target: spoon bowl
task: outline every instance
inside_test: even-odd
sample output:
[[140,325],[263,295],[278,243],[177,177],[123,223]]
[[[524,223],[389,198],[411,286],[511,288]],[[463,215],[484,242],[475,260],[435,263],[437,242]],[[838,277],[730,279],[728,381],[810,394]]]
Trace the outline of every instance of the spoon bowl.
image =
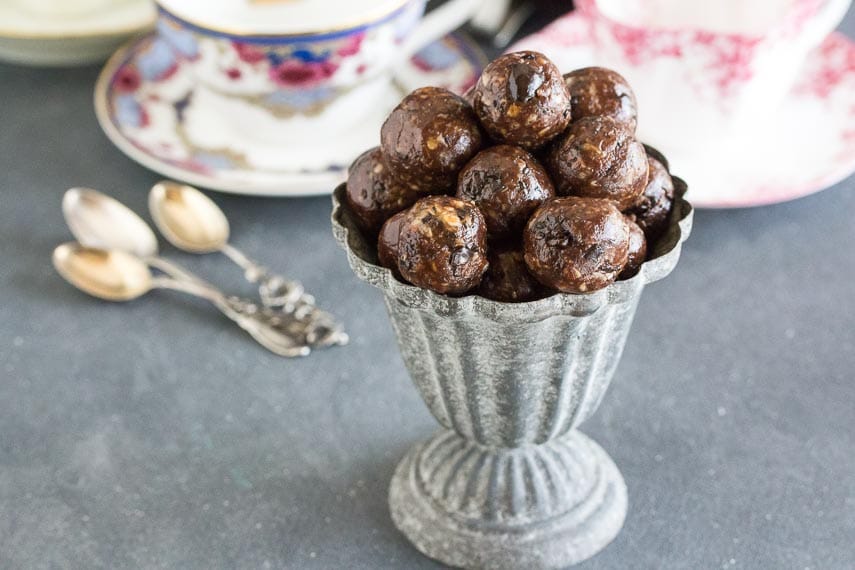
[[163,181],[153,187],[149,195],[149,208],[156,225],[169,242],[181,249],[194,253],[210,253],[222,250],[228,242],[230,231],[228,220],[222,210],[206,195],[193,187],[170,181]]
[[156,256],[158,251],[157,239],[149,225],[135,213],[119,201],[93,189],[85,188],[72,188],[65,193],[62,203],[62,211],[67,224],[75,237],[80,243],[93,248],[123,250],[144,259]]
[[313,296],[306,294],[302,284],[272,273],[265,267],[252,260],[228,242],[230,231],[228,220],[222,210],[206,195],[193,187],[170,181],[164,181],[154,185],[149,194],[149,209],[157,227],[170,243],[184,251],[200,254],[220,252],[244,270],[244,278],[252,283],[257,283],[262,302],[266,308],[277,311],[283,316],[292,317],[297,325],[295,335],[301,342],[314,346],[329,346],[333,344],[346,344],[348,337],[329,314],[316,308]]
[[84,246],[75,242],[61,244],[54,250],[52,258],[54,267],[65,280],[80,290],[92,296],[109,301],[128,301],[138,298],[152,289],[152,276],[147,265],[135,255],[119,250],[108,250]]

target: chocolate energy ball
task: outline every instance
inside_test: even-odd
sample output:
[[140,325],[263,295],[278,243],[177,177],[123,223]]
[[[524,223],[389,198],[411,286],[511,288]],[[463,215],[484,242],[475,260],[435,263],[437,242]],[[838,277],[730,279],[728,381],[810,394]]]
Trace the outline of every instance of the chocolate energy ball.
[[478,285],[488,265],[486,254],[486,225],[483,215],[473,203],[448,196],[431,196],[420,200],[406,211],[400,227],[398,245],[398,268],[403,278],[415,285],[445,294],[462,294]]
[[558,194],[611,199],[622,209],[630,208],[647,185],[648,167],[645,149],[642,144],[635,140],[631,131],[610,117],[590,116],[573,122],[567,130],[555,141],[546,158],[546,166],[552,176]]
[[645,235],[641,228],[634,222],[627,217],[627,223],[629,230],[629,240],[628,257],[627,262],[623,270],[619,275],[619,279],[627,279],[636,275],[646,258],[647,250],[647,244]]
[[553,200],[540,207],[530,219],[523,234],[525,261],[531,273],[543,284],[566,293],[585,293],[603,288],[613,282],[623,269],[628,259],[630,232],[626,219],[611,201],[602,199],[567,197]]
[[477,291],[478,294],[486,298],[502,302],[524,302],[536,300],[548,296],[551,292],[536,280],[529,271],[525,263],[522,249],[518,248],[507,248],[491,249],[488,253],[489,266]]
[[459,175],[456,197],[470,200],[476,204],[486,219],[488,238],[495,240],[503,240],[519,234],[533,212],[545,201],[555,196],[553,185],[545,170],[532,155],[518,147],[507,145],[499,145],[481,151],[464,168]]
[[476,84],[474,84],[463,93],[462,97],[469,105],[474,107],[474,96]]
[[647,185],[642,193],[625,213],[639,225],[644,232],[648,241],[653,241],[659,238],[664,233],[668,226],[668,221],[674,198],[674,188],[673,181],[665,166],[657,159],[648,155],[649,176]]
[[398,262],[398,246],[401,224],[406,214],[406,211],[401,211],[389,218],[383,225],[379,233],[378,240],[378,258],[381,265],[393,270],[394,273],[398,273],[397,260]]
[[530,51],[521,51],[500,56],[486,67],[476,85],[474,95],[474,108],[484,128],[494,141],[512,144],[531,150],[541,147],[563,131],[571,121],[570,97],[562,76],[554,64],[542,54]]
[[359,156],[350,167],[346,188],[346,201],[361,228],[371,235],[375,235],[388,217],[412,205],[421,195],[410,188],[396,181],[391,175],[390,169],[383,160],[380,149],[376,147]]
[[570,94],[571,110],[574,120],[590,116],[608,116],[625,125],[634,133],[637,122],[637,104],[635,96],[627,81],[619,74],[611,70],[600,67],[588,67],[579,69],[564,75],[564,80]]
[[453,191],[459,171],[481,148],[483,137],[475,115],[470,105],[460,97],[447,90],[434,87],[425,87],[414,91],[405,97],[391,113],[381,128],[381,148],[385,159],[392,170],[395,178],[408,187],[423,194]]

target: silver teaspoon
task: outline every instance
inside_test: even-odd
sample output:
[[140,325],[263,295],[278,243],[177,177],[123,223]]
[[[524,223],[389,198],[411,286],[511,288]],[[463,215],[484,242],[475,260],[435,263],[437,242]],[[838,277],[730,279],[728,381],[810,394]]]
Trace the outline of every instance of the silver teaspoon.
[[[212,288],[210,283],[178,265],[159,256],[156,236],[148,224],[132,210],[117,200],[96,190],[87,188],[70,188],[63,196],[62,209],[65,220],[74,237],[83,245],[104,249],[115,249],[131,253],[142,259],[150,266],[160,270],[174,278],[190,281]],[[229,297],[234,302],[241,302],[246,308],[247,312],[260,312],[261,308],[251,301],[235,297]]]
[[304,324],[303,333],[307,343],[315,346],[342,345],[348,342],[347,335],[331,315],[315,307],[315,299],[307,294],[300,283],[272,273],[265,267],[255,262],[229,243],[230,229],[229,223],[223,211],[203,193],[193,187],[170,181],[163,181],[152,187],[149,196],[149,209],[157,227],[167,240],[176,247],[188,252],[202,254],[216,252],[221,252],[244,270],[245,279],[253,283],[259,283],[259,291],[263,304],[268,307],[280,308]]
[[266,348],[281,356],[290,357],[305,356],[311,351],[308,347],[295,344],[291,338],[280,333],[256,319],[244,315],[219,291],[199,283],[166,277],[156,277],[151,274],[149,267],[141,258],[124,251],[87,247],[75,242],[69,242],[59,246],[54,250],[52,258],[54,267],[65,280],[80,290],[98,298],[111,301],[127,301],[135,299],[157,288],[176,290],[209,300],[229,318],[235,322]]
[[209,285],[203,280],[177,265],[159,256],[156,236],[148,224],[134,212],[116,199],[90,188],[71,188],[65,192],[62,202],[62,210],[65,221],[77,241],[86,246],[104,249],[115,249],[131,253],[144,260],[147,264],[160,270],[175,278],[188,280]]
[[294,331],[296,319],[281,315],[277,315],[249,300],[234,296],[226,296],[209,283],[178,265],[158,256],[158,244],[154,233],[146,222],[121,202],[96,190],[85,188],[71,188],[63,196],[62,209],[66,222],[78,242],[84,245],[100,249],[125,251],[134,254],[150,266],[160,270],[176,280],[198,285],[206,290],[213,291],[227,303],[232,311],[238,313],[245,319],[254,319],[258,321],[258,334],[270,329],[272,334],[289,336],[288,345],[306,345],[305,338]]

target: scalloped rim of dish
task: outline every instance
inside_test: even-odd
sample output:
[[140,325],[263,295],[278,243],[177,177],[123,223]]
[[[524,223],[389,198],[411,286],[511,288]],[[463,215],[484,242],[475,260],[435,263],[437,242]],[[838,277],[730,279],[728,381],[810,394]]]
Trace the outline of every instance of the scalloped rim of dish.
[[388,295],[407,306],[449,317],[459,318],[474,316],[500,322],[536,322],[558,315],[583,316],[592,314],[606,305],[626,302],[646,285],[666,277],[675,267],[681,254],[682,244],[691,234],[694,211],[692,205],[684,198],[688,185],[681,179],[673,175],[675,186],[675,199],[668,231],[658,242],[655,257],[644,262],[636,275],[630,279],[615,282],[603,289],[591,293],[579,294],[558,293],[540,300],[518,303],[499,302],[475,295],[451,297],[399,281],[390,270],[362,257],[356,250],[366,251],[368,245],[343,206],[345,184],[339,185],[332,194],[333,210],[331,218],[335,238],[346,251],[350,266],[359,278],[382,290]]

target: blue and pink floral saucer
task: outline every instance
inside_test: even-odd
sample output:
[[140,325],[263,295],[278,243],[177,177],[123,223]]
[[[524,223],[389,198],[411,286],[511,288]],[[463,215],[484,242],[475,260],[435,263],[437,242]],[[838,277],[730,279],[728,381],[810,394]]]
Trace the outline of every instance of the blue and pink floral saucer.
[[165,176],[205,188],[240,194],[292,197],[328,194],[345,178],[347,165],[362,151],[378,144],[380,127],[388,113],[406,93],[420,86],[437,85],[461,93],[474,84],[486,62],[485,56],[470,40],[459,34],[451,34],[425,48],[396,70],[393,78],[381,78],[370,108],[354,108],[355,123],[333,132],[312,132],[312,116],[307,116],[293,139],[260,137],[257,129],[236,127],[235,122],[223,120],[224,94],[199,83],[194,76],[191,59],[181,51],[191,48],[164,34],[153,33],[122,47],[107,63],[98,80],[95,91],[95,104],[98,120],[109,139],[134,161]]

